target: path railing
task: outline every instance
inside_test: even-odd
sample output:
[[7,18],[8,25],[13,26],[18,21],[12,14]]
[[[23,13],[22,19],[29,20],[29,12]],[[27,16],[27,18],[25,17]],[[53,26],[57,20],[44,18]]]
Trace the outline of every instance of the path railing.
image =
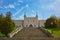
[[18,28],[7,35],[11,38],[16,34],[22,29],[24,28],[22,27],[18,27]]
[[49,37],[54,37],[52,34],[43,28],[41,27],[37,28],[42,31],[44,33]]

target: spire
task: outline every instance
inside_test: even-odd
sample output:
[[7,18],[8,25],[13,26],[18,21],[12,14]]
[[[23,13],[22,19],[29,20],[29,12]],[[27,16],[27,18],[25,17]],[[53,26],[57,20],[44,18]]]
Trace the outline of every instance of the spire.
[[36,17],[38,17],[38,13],[36,11]]
[[24,14],[24,17],[26,17],[26,11]]

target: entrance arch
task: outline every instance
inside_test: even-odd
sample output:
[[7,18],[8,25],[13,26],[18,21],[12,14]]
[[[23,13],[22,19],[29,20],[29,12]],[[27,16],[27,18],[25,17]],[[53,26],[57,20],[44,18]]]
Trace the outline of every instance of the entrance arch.
[[32,23],[31,25],[30,23],[29,27],[33,27]]

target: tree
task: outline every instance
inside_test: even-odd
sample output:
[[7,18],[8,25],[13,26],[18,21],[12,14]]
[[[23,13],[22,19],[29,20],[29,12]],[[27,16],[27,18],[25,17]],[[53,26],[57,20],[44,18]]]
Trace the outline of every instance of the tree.
[[60,17],[59,19],[59,28],[60,26]]
[[47,19],[45,24],[45,28],[56,28],[58,23],[58,20],[56,16],[51,16],[51,17]]
[[7,12],[6,16],[3,16],[1,12],[0,17],[0,32],[6,34],[4,35],[8,36],[8,32],[9,33],[14,29],[15,25],[11,18],[11,12]]
[[[15,26],[15,25],[11,18],[11,12],[7,12],[6,17],[3,18],[2,21],[0,20],[2,22],[1,25],[2,25],[1,28],[1,32],[7,35],[9,34],[7,33],[10,33],[13,29]],[[2,17],[1,16],[1,18],[2,18]]]
[[1,12],[0,17],[0,31],[2,31],[2,27],[3,21],[3,16]]
[[58,28],[59,23],[58,25],[59,22],[57,17],[55,16],[51,16],[51,17],[47,19],[45,24],[45,28],[47,28],[51,29],[51,33],[53,33],[53,28]]
[[60,17],[58,20],[58,25],[57,25],[59,29],[60,27]]

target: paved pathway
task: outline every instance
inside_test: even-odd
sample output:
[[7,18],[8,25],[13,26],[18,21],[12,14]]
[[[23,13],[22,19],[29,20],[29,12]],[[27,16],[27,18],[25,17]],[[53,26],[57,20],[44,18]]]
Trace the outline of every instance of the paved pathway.
[[42,32],[43,31],[36,29],[38,28],[29,27],[28,28],[24,28],[15,35],[14,37],[47,37],[47,35]]
[[[40,30],[36,28],[33,28],[33,27],[23,28],[22,30],[18,32],[14,37],[11,38],[1,38],[2,40],[53,40],[54,39],[48,38],[48,36],[44,32],[41,31],[41,29]],[[47,38],[48,38],[48,39]]]

